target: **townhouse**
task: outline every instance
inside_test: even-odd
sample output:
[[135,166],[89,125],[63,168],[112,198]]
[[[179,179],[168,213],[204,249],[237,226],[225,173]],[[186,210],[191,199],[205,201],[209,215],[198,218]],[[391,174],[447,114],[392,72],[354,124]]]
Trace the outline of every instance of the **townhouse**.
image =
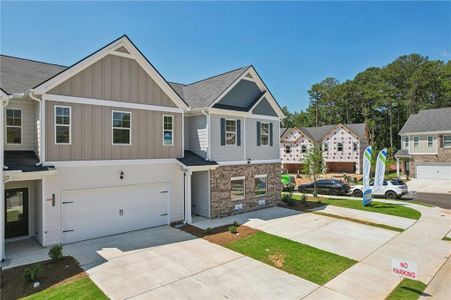
[[401,149],[394,154],[397,161],[397,168],[398,176],[402,174],[420,179],[451,179],[451,107],[434,109],[422,110],[417,114],[412,114],[408,119],[402,128],[399,133],[401,140]]
[[3,162],[1,192],[3,205],[0,210],[0,256],[5,257],[4,242],[33,237],[43,246],[60,243],[67,243],[134,230],[178,222],[191,222],[193,217],[215,218],[274,205],[279,198],[280,184],[279,130],[283,112],[253,66],[248,66],[189,84],[167,82],[127,36],[123,36],[69,67],[1,55],[1,125],[0,143],[5,146],[0,158]]
[[360,174],[362,170],[363,151],[368,145],[367,129],[365,124],[361,123],[355,124],[345,124],[327,125],[318,127],[296,128],[291,128],[283,129],[281,133],[280,152],[283,168],[289,172],[295,173],[299,172],[302,173],[303,164],[305,157],[315,144],[319,144],[323,152],[323,156],[325,160],[327,172],[343,172]]

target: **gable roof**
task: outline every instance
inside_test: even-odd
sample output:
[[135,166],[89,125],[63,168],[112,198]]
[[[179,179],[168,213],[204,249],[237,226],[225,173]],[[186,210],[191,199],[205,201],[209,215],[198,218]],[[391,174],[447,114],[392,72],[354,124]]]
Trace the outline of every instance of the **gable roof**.
[[64,66],[21,58],[5,55],[0,55],[0,86],[7,94],[21,93],[26,91],[68,68]]
[[399,134],[422,132],[449,131],[451,131],[451,106],[446,108],[430,109],[426,110],[422,110],[417,114],[410,115],[410,116],[400,131]]
[[180,91],[180,94],[189,105],[193,108],[201,108],[208,107],[230,86],[250,67],[248,66],[236,69],[202,80],[189,84],[185,84],[170,82],[171,86],[176,90]]
[[[318,127],[311,127],[295,128],[308,137],[313,140],[317,142],[322,140],[329,132],[335,128],[338,124],[334,125],[326,125]],[[365,140],[367,139],[366,132],[366,125],[363,123],[357,123],[353,124],[341,124],[346,128],[347,128],[361,139]]]

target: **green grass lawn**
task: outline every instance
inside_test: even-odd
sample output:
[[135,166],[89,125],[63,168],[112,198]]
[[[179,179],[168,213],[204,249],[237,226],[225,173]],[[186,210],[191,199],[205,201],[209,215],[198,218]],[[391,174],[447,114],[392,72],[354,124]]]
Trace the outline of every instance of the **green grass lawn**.
[[422,294],[427,285],[420,281],[417,281],[409,279],[403,279],[400,283],[391,293],[386,299],[387,300],[411,300],[418,299]]
[[259,232],[249,236],[225,245],[225,247],[290,273],[320,285],[324,284],[357,262],[354,260],[332,253],[290,240],[262,232]]
[[[379,213],[407,218],[417,220],[420,218],[421,214],[420,212],[412,208],[401,205],[382,202],[373,201],[371,206],[363,206],[362,201],[345,199],[337,199],[319,198],[318,200],[325,204],[347,208]],[[299,195],[295,195],[293,196],[296,200],[300,200],[301,196]]]
[[109,299],[88,277],[84,277],[79,279],[53,287],[44,290],[35,294],[34,294],[22,299],[33,300],[48,300],[71,299],[82,299],[86,300]]

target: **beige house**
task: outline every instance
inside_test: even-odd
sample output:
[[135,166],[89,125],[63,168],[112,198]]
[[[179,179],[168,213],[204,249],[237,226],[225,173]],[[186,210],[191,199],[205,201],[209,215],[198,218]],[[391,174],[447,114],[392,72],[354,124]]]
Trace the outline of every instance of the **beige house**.
[[274,205],[280,194],[279,124],[284,114],[253,66],[244,67],[189,84],[169,83],[125,35],[68,67],[9,56],[1,55],[1,127],[0,134],[2,173],[0,216],[0,258],[6,258],[4,244],[23,239],[33,239],[43,246],[61,243],[67,243],[134,230],[178,222],[190,223],[195,216],[214,218]]
[[416,114],[411,115],[400,131],[401,145],[401,149],[396,154],[398,175],[403,174],[422,179],[451,179],[451,107],[445,108],[423,110]]
[[360,174],[362,170],[362,165],[363,151],[368,145],[366,126],[363,124],[346,124],[328,125],[319,127],[297,128],[293,128],[283,129],[281,136],[280,148],[280,152],[283,168],[289,172],[293,173],[302,172],[302,168],[305,157],[315,144],[320,144],[322,149],[328,172],[343,172]]

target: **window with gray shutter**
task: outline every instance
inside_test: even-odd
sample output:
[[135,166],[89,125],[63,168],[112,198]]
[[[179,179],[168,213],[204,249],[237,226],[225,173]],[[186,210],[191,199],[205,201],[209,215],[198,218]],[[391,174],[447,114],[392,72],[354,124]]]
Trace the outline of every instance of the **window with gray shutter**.
[[220,134],[221,138],[220,137],[221,142],[221,146],[225,146],[225,118],[221,118],[220,121],[220,132],[221,130]]
[[241,120],[238,119],[236,122],[236,126],[237,138],[237,146],[240,146],[241,144]]
[[261,146],[261,142],[260,138],[261,136],[260,127],[260,123],[261,122],[257,121],[256,126],[257,126],[256,130],[257,134],[257,146]]

